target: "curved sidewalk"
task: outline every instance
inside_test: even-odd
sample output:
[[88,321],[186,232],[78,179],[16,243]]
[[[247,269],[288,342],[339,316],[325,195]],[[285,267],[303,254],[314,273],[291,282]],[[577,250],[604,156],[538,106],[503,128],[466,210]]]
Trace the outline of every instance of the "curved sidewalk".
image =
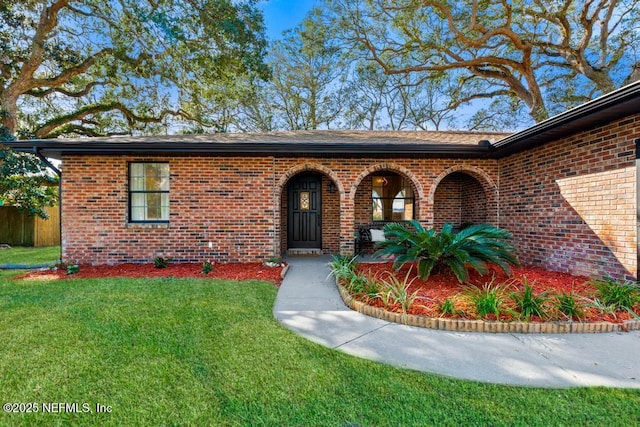
[[407,326],[370,317],[351,310],[343,302],[333,281],[329,278],[328,257],[288,258],[291,266],[279,290],[274,307],[274,317],[287,328],[313,341],[352,355],[400,367],[465,379],[493,383],[546,387],[602,386],[640,388],[640,332],[593,334],[495,334],[440,331]]

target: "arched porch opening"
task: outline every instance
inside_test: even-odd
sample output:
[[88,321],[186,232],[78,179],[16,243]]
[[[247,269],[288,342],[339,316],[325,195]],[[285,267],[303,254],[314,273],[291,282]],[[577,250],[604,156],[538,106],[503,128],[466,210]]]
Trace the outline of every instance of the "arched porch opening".
[[313,168],[306,168],[293,173],[284,180],[280,186],[279,205],[280,226],[279,238],[281,256],[290,253],[340,253],[340,214],[341,186],[326,171]]
[[[414,180],[407,175],[399,171],[391,169],[377,169],[364,176],[357,185],[354,200],[354,232],[357,239],[362,238],[363,230],[382,229],[385,224],[392,222],[400,222],[419,219],[419,204],[421,191]],[[364,252],[373,252],[373,244],[366,242],[359,248]]]
[[437,185],[434,195],[433,202],[434,228],[439,229],[446,223],[452,223],[455,229],[461,229],[471,225],[491,222],[495,215],[483,184],[474,176],[463,171],[458,171],[446,175]]

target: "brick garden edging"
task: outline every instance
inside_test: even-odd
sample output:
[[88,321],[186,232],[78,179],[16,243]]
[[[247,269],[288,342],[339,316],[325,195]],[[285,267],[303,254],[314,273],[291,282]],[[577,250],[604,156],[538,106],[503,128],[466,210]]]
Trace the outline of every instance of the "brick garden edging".
[[475,320],[437,318],[392,312],[378,307],[371,306],[360,301],[351,296],[345,288],[336,281],[341,297],[347,306],[360,313],[383,320],[413,326],[441,330],[463,332],[510,333],[590,333],[627,332],[633,330],[640,330],[640,320],[626,320],[621,325],[608,322],[594,322],[588,323],[563,321],[549,322],[506,322]]

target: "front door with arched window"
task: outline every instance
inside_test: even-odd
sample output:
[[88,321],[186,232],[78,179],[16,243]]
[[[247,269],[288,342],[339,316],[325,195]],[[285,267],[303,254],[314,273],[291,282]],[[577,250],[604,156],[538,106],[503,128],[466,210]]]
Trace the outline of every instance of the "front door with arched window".
[[293,178],[288,185],[288,222],[287,226],[288,232],[288,248],[303,248],[318,249],[322,248],[322,217],[321,213],[322,197],[321,185],[322,181],[321,176],[317,174],[303,174]]

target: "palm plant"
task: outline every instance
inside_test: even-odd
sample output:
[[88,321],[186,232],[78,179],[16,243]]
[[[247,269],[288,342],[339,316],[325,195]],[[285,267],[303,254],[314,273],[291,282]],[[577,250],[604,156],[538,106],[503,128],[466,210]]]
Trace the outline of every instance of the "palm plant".
[[510,265],[518,265],[519,263],[514,253],[515,249],[505,241],[512,236],[508,231],[486,224],[473,225],[457,233],[453,233],[453,225],[449,223],[445,224],[439,233],[434,229],[425,229],[418,221],[409,221],[413,229],[409,229],[403,224],[395,223],[387,224],[384,229],[386,240],[376,244],[376,256],[394,256],[394,268],[399,269],[408,262],[418,262],[418,276],[422,279],[427,279],[434,269],[449,268],[461,283],[469,280],[469,274],[468,267],[472,268],[482,275],[488,273],[488,264],[495,264],[508,274],[510,273]]

